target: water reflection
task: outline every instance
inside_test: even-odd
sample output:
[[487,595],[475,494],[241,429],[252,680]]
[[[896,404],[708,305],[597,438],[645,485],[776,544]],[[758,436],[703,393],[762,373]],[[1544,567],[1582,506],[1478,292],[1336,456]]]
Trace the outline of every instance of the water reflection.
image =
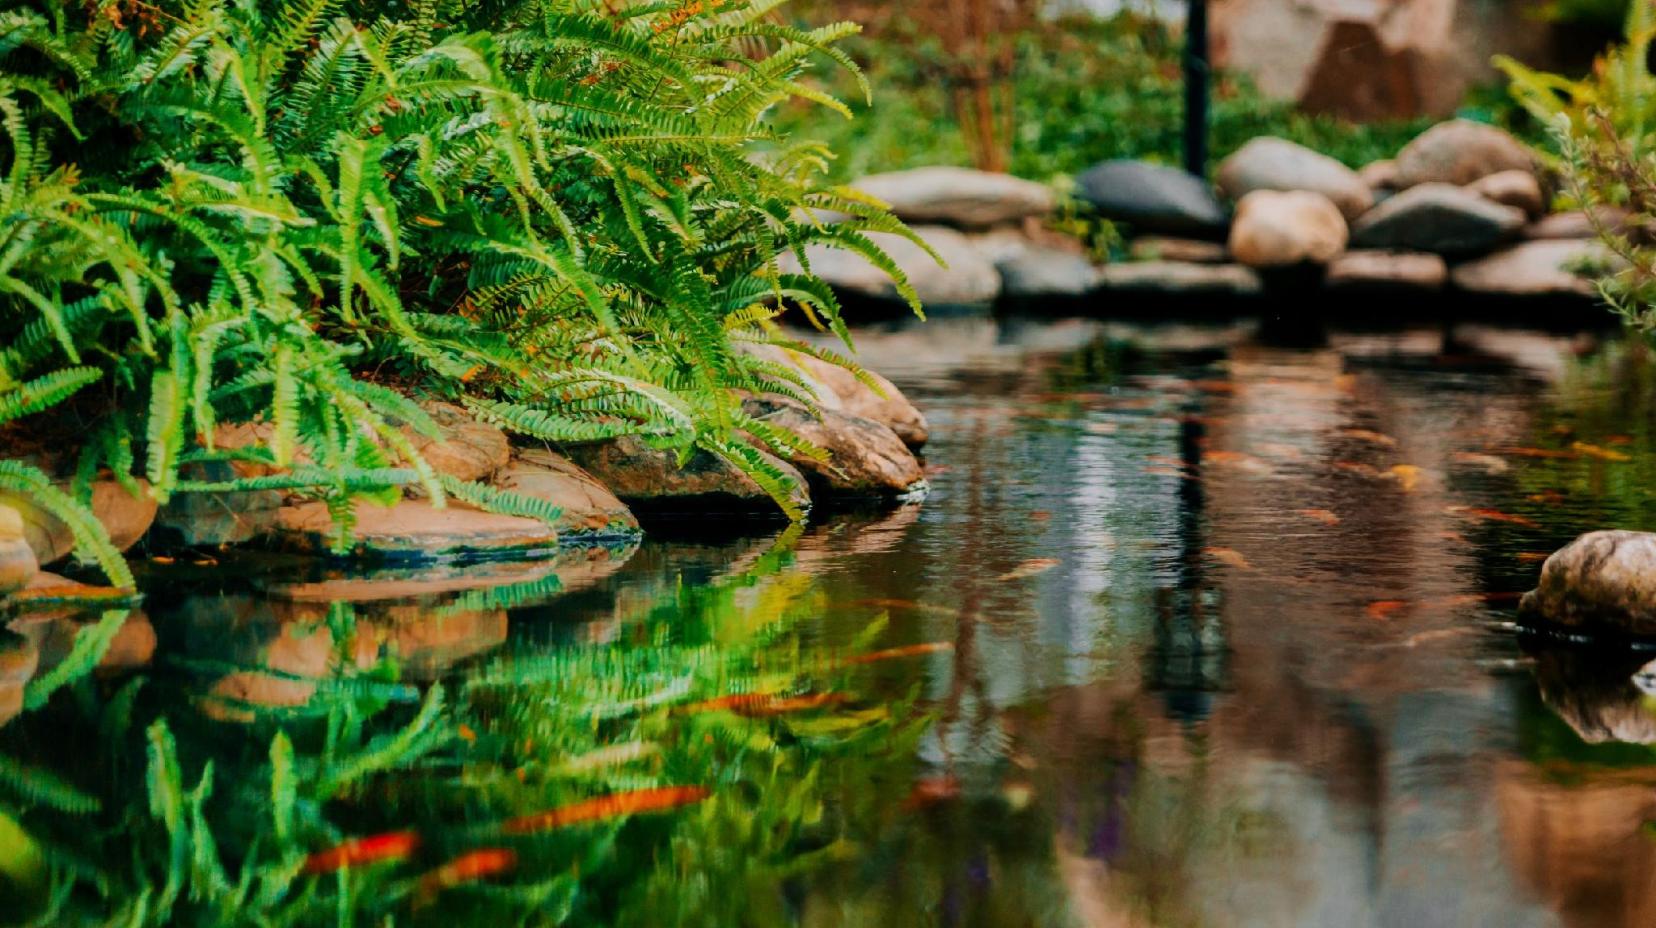
[[780,538],[648,540],[641,548],[568,551],[555,561],[349,574],[273,559],[150,572],[143,614],[33,611],[0,646],[0,715],[37,703],[0,731],[0,869],[17,911],[41,921],[219,924],[249,919],[554,924],[1129,926],[1649,925],[1656,922],[1656,759],[1649,656],[1521,646],[1506,621],[1544,553],[1588,527],[1640,527],[1656,484],[1655,373],[1638,347],[1487,327],[1298,333],[1287,341],[1250,324],[1166,325],[956,319],[862,336],[864,360],[908,388],[934,423],[927,504],[873,517],[842,515]]

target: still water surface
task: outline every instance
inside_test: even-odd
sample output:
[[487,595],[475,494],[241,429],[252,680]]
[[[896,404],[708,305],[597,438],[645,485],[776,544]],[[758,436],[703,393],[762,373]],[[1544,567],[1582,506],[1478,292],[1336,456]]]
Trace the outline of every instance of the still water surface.
[[152,567],[147,599],[100,668],[0,730],[0,845],[19,920],[91,924],[114,915],[162,924],[357,923],[895,926],[1648,926],[1656,923],[1656,741],[1644,656],[1527,640],[1510,625],[1516,594],[1532,586],[1539,558],[1584,529],[1651,527],[1656,373],[1643,351],[1611,341],[1487,327],[1268,335],[1251,323],[1123,326],[1078,321],[940,320],[917,330],[864,332],[863,360],[899,383],[931,418],[930,499],[890,514],[836,516],[787,536],[715,540],[657,533],[635,550],[568,552],[553,565],[476,565],[435,577],[417,601],[385,600],[372,583],[270,562]]

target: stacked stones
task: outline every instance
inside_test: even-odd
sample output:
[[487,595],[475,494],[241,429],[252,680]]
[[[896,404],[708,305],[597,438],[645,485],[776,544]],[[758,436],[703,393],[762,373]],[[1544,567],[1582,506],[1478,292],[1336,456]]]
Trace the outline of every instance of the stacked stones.
[[1104,162],[1080,177],[1081,193],[1106,217],[1124,222],[1141,237],[1134,242],[1134,255],[1145,261],[1105,273],[1103,283],[1122,289],[1182,290],[1198,279],[1211,288],[1247,294],[1261,289],[1260,271],[1307,267],[1324,269],[1322,280],[1330,289],[1435,291],[1451,288],[1466,292],[1518,296],[1592,296],[1593,284],[1576,270],[1613,263],[1607,251],[1594,240],[1594,223],[1583,214],[1546,215],[1547,198],[1531,151],[1503,130],[1459,119],[1433,126],[1405,147],[1393,161],[1376,162],[1356,172],[1328,157],[1283,139],[1262,137],[1248,143],[1220,164],[1218,192],[1236,204],[1233,217],[1208,185],[1173,169],[1129,161]]

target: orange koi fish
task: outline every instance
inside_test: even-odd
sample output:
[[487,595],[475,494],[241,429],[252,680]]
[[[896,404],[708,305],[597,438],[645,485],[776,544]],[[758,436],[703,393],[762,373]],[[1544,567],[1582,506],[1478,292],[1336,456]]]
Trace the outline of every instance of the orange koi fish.
[[698,785],[649,788],[587,799],[546,811],[506,820],[501,827],[507,834],[528,834],[558,829],[588,822],[601,821],[634,814],[668,810],[702,801],[712,793],[708,788]]
[[1506,513],[1495,509],[1483,508],[1449,507],[1451,512],[1462,515],[1466,517],[1480,520],[1502,522],[1528,528],[1538,528],[1539,524],[1534,520],[1524,516]]
[[1325,525],[1332,526],[1340,524],[1341,520],[1337,514],[1327,509],[1300,509],[1295,512],[1302,516],[1319,522]]
[[331,872],[346,868],[385,861],[406,859],[422,845],[418,833],[411,831],[399,831],[354,839],[310,855],[301,869],[302,874],[313,874]]
[[1628,454],[1576,440],[1571,446],[1572,450],[1591,457],[1614,462],[1625,462],[1633,459]]
[[860,665],[913,656],[953,650],[955,646],[950,642],[930,642],[875,651],[849,658],[844,661],[843,665]]
[[1007,582],[1034,576],[1041,574],[1059,565],[1061,561],[1055,558],[1032,558],[1018,564],[1011,570],[994,578],[998,582]]
[[1252,570],[1253,566],[1242,553],[1231,548],[1225,547],[1211,547],[1203,549],[1203,553],[1215,559],[1228,566],[1241,570]]
[[502,848],[486,848],[471,851],[454,858],[423,875],[418,881],[415,896],[416,902],[428,902],[440,892],[466,883],[473,882],[513,870],[517,864],[517,855],[513,850]]

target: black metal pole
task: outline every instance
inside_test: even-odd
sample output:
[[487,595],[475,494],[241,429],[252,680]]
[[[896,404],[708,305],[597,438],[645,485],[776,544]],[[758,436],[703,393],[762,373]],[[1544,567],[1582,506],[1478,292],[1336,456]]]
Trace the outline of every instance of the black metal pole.
[[1208,105],[1210,67],[1209,58],[1206,0],[1187,0],[1186,46],[1183,59],[1185,92],[1184,154],[1186,172],[1199,177],[1205,177],[1208,157],[1207,148]]

